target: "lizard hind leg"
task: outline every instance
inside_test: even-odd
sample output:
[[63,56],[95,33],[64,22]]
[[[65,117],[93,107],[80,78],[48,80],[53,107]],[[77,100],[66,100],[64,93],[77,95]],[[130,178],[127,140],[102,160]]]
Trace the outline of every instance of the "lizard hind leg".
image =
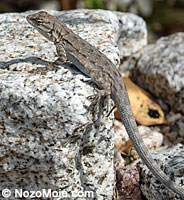
[[[93,100],[93,101],[89,107],[89,111],[91,111],[95,117],[96,115],[97,117],[96,116],[94,120],[95,122],[95,126],[97,129],[100,125],[100,122],[102,114],[104,110],[103,108],[109,105],[110,94],[107,93],[107,91],[98,89],[97,88],[98,92],[94,99]],[[108,110],[110,109],[108,108],[107,108]]]

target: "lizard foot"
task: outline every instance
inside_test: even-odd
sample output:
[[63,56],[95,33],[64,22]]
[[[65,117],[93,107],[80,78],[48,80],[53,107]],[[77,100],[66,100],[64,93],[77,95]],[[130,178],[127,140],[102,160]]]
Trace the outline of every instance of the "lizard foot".
[[38,74],[45,75],[47,72],[52,71],[53,71],[53,68],[56,72],[59,68],[58,65],[57,66],[54,62],[53,64],[49,64],[44,67],[39,67],[30,71],[29,72],[33,74]]

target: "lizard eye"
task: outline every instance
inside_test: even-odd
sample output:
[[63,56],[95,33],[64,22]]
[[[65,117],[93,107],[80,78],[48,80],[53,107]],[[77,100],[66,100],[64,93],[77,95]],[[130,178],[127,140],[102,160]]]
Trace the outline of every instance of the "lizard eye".
[[41,20],[37,20],[37,23],[40,24],[41,24]]

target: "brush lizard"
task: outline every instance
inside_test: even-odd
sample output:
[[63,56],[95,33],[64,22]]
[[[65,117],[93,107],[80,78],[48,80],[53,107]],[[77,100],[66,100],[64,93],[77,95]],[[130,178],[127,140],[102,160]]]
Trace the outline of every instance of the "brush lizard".
[[166,175],[159,167],[157,163],[153,160],[138,131],[137,125],[133,116],[127,92],[122,76],[118,71],[115,65],[102,53],[93,46],[76,34],[66,26],[63,22],[51,15],[44,11],[36,13],[27,16],[27,21],[42,34],[42,35],[55,44],[57,53],[59,58],[58,58],[60,62],[64,62],[68,60],[74,64],[79,70],[89,77],[98,87],[101,91],[102,95],[110,95],[110,96],[116,105],[120,114],[122,121],[131,140],[134,147],[141,158],[146,165],[151,171],[158,179],[162,183],[168,188],[177,194],[184,199],[184,190],[178,186],[172,181]]

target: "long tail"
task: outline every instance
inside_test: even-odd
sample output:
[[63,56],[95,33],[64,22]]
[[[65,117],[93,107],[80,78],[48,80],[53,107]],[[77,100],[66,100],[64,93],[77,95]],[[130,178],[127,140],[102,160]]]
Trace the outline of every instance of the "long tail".
[[166,175],[158,166],[158,165],[153,159],[148,151],[148,150],[144,143],[142,138],[139,133],[137,126],[137,125],[133,116],[127,91],[125,85],[123,87],[123,91],[119,89],[119,91],[115,93],[112,94],[112,98],[117,107],[121,117],[121,119],[132,142],[132,143],[138,154],[143,161],[153,174],[157,177],[159,181],[165,185],[168,188],[179,195],[183,200],[184,198],[184,190],[178,187],[174,182],[169,179]]

